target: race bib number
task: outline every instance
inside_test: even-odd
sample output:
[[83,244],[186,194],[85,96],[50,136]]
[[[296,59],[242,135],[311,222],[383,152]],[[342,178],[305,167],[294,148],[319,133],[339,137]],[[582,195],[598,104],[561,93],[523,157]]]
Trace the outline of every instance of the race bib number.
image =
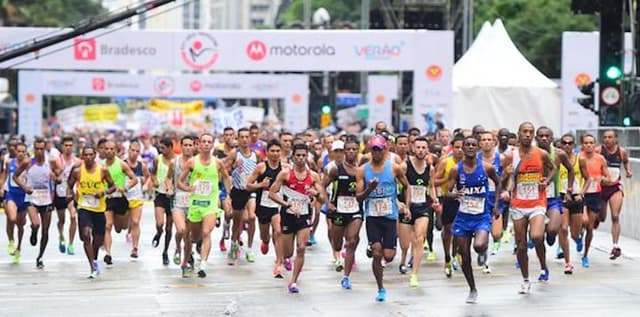
[[47,189],[34,189],[32,194],[31,195],[31,201],[34,205],[39,206],[44,206],[49,205],[52,203],[51,194],[49,190]]
[[[580,183],[576,178],[574,181],[573,188],[572,188],[574,193],[578,193],[580,190]],[[568,179],[564,179],[563,181],[562,179],[562,188],[563,192],[566,192],[568,188]]]
[[546,197],[549,198],[553,198],[556,196],[555,189],[555,183],[551,182],[553,183],[548,184],[546,188]]
[[474,215],[484,213],[485,209],[485,198],[479,197],[462,196],[460,203],[460,212]]
[[190,195],[188,192],[184,192],[180,191],[175,194],[175,206],[179,208],[188,208],[190,204]]
[[281,206],[275,202],[271,199],[269,197],[269,191],[265,190],[263,190],[261,194],[260,205],[261,206],[268,208],[277,208]]
[[610,176],[611,181],[616,181],[620,179],[620,168],[618,167],[608,167],[608,169]]
[[68,184],[65,182],[61,183],[56,185],[56,193],[58,197],[66,197],[67,193]]
[[537,200],[539,197],[539,187],[538,183],[530,182],[522,182],[517,184],[517,198],[523,200]]
[[594,193],[598,192],[600,180],[599,179],[591,178],[590,179],[589,186],[587,187],[586,192],[587,193]]
[[385,216],[392,214],[393,210],[392,209],[392,203],[391,198],[387,197],[383,198],[376,198],[368,200],[370,216],[378,217]]
[[98,208],[100,207],[100,203],[99,199],[94,196],[90,194],[85,194],[84,196],[83,194],[80,204],[82,207],[93,208]]
[[488,181],[488,191],[491,192],[495,192],[496,190],[496,185],[493,180],[489,178]]
[[211,181],[205,180],[197,180],[194,185],[194,194],[203,196],[207,196],[212,194],[212,188],[213,184]]
[[142,200],[142,187],[139,182],[137,185],[132,188],[128,190],[126,195],[127,199],[134,200]]
[[355,196],[338,196],[337,199],[337,211],[340,213],[356,213],[360,210],[358,202]]
[[309,215],[309,206],[310,200],[307,196],[300,193],[287,187],[283,187],[283,193],[287,198],[287,202],[292,206],[285,211],[290,214],[295,214],[294,210],[299,210],[300,215]]
[[410,186],[411,194],[411,203],[420,204],[426,203],[426,193],[427,187],[423,186],[413,185]]

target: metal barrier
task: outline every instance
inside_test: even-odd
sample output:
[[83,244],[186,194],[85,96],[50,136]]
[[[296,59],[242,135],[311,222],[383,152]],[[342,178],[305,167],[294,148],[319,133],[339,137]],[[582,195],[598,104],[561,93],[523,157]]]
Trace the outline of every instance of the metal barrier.
[[590,133],[597,137],[598,142],[602,141],[603,134],[605,130],[614,130],[617,132],[619,144],[623,147],[628,150],[630,157],[636,158],[640,158],[640,127],[602,127],[595,129],[580,129],[576,131],[576,136],[579,141],[580,136],[586,133]]
[[[621,230],[621,234],[626,237],[640,240],[640,167],[640,159],[631,159],[630,163],[634,176],[630,179],[624,178],[624,172],[622,172],[623,177],[624,199],[622,210],[620,217]],[[599,230],[603,233],[610,233],[611,220],[610,213],[608,211],[606,223],[600,224]]]

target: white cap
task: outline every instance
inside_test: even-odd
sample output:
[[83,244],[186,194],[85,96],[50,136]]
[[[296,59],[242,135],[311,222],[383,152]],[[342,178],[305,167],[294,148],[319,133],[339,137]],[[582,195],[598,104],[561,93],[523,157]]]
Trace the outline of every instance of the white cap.
[[344,142],[340,140],[336,140],[332,143],[332,147],[331,149],[332,151],[339,150],[344,150]]

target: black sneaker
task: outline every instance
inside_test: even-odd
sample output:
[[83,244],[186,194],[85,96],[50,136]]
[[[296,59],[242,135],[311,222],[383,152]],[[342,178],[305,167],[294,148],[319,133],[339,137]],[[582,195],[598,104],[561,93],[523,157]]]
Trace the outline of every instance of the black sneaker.
[[111,255],[108,254],[104,256],[104,261],[107,265],[111,265],[113,264]]
[[366,250],[366,255],[368,258],[372,258],[372,249],[371,244],[368,244]]
[[36,246],[37,242],[37,229],[32,228],[32,229],[30,237],[30,243],[32,246]]
[[44,268],[44,264],[42,260],[41,259],[37,259],[37,261],[36,265],[38,269],[42,269]]
[[486,265],[487,259],[487,253],[486,251],[478,255],[477,260],[478,267],[479,266],[484,267]]
[[163,265],[168,266],[169,264],[169,258],[167,253],[163,253],[162,255],[162,259]]
[[205,278],[207,275],[205,271],[203,270],[199,270],[197,274],[198,274],[198,277],[203,278]]
[[406,265],[402,264],[400,264],[399,267],[399,273],[402,274],[406,274],[408,271],[408,269]]
[[158,247],[160,241],[161,235],[162,237],[162,232],[157,232],[154,237],[152,241],[152,245],[154,248]]

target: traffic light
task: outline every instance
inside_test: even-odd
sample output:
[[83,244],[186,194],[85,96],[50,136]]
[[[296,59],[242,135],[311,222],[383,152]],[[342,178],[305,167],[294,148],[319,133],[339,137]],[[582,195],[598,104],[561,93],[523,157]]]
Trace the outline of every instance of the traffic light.
[[595,80],[585,85],[578,86],[581,93],[586,96],[577,98],[576,102],[584,108],[592,112],[598,116],[599,112],[595,106],[594,90],[595,86]]
[[622,120],[619,107],[621,103],[622,91],[622,83],[623,73],[622,69],[623,59],[623,1],[617,0],[600,0],[600,38],[599,49],[600,53],[599,70],[599,97],[600,125],[607,126],[614,125],[620,125]]
[[331,114],[331,106],[327,104],[323,105],[321,109],[323,115],[324,114]]
[[332,108],[330,104],[323,104],[321,108],[320,125],[321,128],[325,128],[329,126],[331,123],[333,119],[332,110]]

